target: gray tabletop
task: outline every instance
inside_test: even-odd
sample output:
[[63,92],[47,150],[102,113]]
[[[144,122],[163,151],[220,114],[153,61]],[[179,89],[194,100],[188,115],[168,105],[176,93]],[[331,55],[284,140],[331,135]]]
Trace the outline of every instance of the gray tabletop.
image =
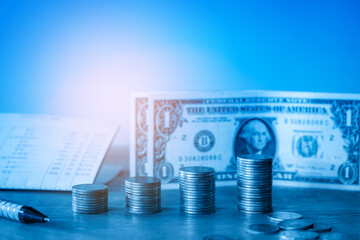
[[[10,200],[25,203],[48,215],[51,219],[50,223],[23,224],[0,218],[0,238],[55,239],[63,238],[70,239],[191,239],[202,239],[205,235],[216,234],[221,234],[242,239],[279,239],[278,235],[261,236],[251,235],[245,231],[246,226],[253,223],[268,223],[267,217],[263,215],[252,217],[247,217],[238,212],[236,208],[236,187],[220,187],[216,188],[217,206],[217,212],[209,215],[187,216],[179,212],[178,190],[162,190],[162,213],[140,216],[128,214],[124,208],[124,191],[123,178],[118,178],[109,185],[109,213],[90,215],[73,214],[71,208],[71,193],[67,192],[14,191],[0,191],[0,197]],[[275,187],[273,200],[275,210],[293,211],[301,214],[305,217],[332,225],[333,231],[357,235],[360,228],[360,209],[359,205],[360,193],[342,191]]]
[[[30,191],[16,191],[4,190],[0,191],[0,198],[14,201],[29,205],[46,214],[52,219],[50,223],[23,224],[0,218],[0,238],[17,239],[130,239],[201,239],[205,236],[212,234],[221,234],[240,239],[279,239],[279,235],[260,236],[252,235],[245,230],[248,225],[254,223],[269,223],[265,215],[249,217],[243,215],[237,211],[236,202],[236,185],[229,187],[216,187],[216,200],[217,210],[215,214],[195,216],[188,216],[179,212],[178,190],[162,190],[162,212],[150,215],[131,215],[125,211],[124,186],[124,180],[126,173],[109,183],[109,212],[102,214],[93,215],[73,214],[71,208],[71,192]],[[285,188],[275,187],[273,199],[274,210],[291,211],[299,213],[308,218],[329,224],[333,227],[332,231],[355,235],[359,234],[360,226],[360,192],[294,188]]]

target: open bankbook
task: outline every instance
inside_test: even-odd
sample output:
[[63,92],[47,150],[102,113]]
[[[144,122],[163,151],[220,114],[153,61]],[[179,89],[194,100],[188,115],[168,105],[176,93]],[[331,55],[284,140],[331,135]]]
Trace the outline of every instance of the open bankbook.
[[73,185],[84,183],[94,183],[99,174],[99,170],[108,151],[114,137],[118,129],[118,125],[85,120],[42,115],[12,114],[0,114],[0,188],[4,189],[55,190],[66,191],[71,190]]

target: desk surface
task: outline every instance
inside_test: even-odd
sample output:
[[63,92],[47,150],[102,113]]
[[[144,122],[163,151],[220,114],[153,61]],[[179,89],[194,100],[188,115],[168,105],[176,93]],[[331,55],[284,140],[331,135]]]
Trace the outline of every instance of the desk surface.
[[[279,239],[279,235],[261,236],[251,235],[245,231],[245,227],[253,223],[268,223],[266,216],[247,217],[238,212],[236,206],[236,187],[220,187],[216,188],[217,206],[217,212],[209,215],[193,216],[188,216],[179,212],[178,199],[178,190],[162,190],[162,213],[138,216],[127,213],[124,208],[124,178],[121,177],[109,184],[109,213],[91,215],[73,214],[71,208],[71,192],[12,191],[1,190],[0,198],[25,203],[48,215],[52,221],[48,223],[40,223],[28,225],[10,221],[5,219],[0,219],[0,238],[19,239],[25,238],[30,239],[156,239],[202,239],[205,235],[216,234],[221,234],[242,239]],[[330,224],[335,232],[357,235],[360,229],[360,192],[354,192],[327,190],[291,188],[284,188],[274,187],[273,203],[275,210],[293,211],[302,214],[304,217]]]

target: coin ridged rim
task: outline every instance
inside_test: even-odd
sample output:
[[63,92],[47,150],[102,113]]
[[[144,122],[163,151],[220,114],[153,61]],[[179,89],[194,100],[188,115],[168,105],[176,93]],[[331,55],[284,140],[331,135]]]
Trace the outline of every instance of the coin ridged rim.
[[247,227],[247,231],[253,234],[272,234],[276,233],[280,230],[278,226],[271,224],[251,224],[251,225]]
[[311,228],[307,229],[307,230],[320,233],[331,231],[332,227],[328,224],[320,222],[314,222],[313,226]]
[[182,210],[180,211],[186,214],[193,215],[201,215],[212,214],[216,212],[215,208],[214,210],[206,212],[194,211]]
[[[280,238],[283,239],[293,240],[300,239],[309,240],[316,239],[320,236],[319,235],[318,233],[305,230],[287,230],[289,231],[284,231],[280,232]],[[299,235],[301,233],[304,235]],[[292,234],[294,235],[291,235]],[[308,236],[305,236],[306,235]]]
[[314,222],[312,220],[308,219],[289,219],[279,222],[278,225],[279,227],[284,230],[304,230],[312,227]]
[[127,184],[134,185],[141,185],[145,186],[156,185],[161,185],[161,180],[159,178],[153,177],[141,176],[138,176],[134,177],[129,177],[125,179],[125,183]]
[[106,185],[102,184],[93,183],[95,184],[79,184],[72,186],[72,190],[79,191],[93,192],[94,191],[103,191],[108,189],[109,188]]
[[277,212],[273,212],[267,216],[272,221],[280,222],[284,220],[293,219],[301,219],[302,217],[302,215],[294,212],[276,211]]
[[215,173],[215,169],[211,167],[201,166],[188,166],[186,167],[181,167],[179,170],[179,172],[182,172],[188,174],[202,174]]

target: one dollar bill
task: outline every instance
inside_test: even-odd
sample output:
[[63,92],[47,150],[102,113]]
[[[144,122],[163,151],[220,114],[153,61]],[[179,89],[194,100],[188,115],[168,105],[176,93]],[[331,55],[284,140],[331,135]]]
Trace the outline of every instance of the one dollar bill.
[[169,186],[178,183],[178,171],[180,167],[198,165],[215,167],[217,185],[233,183],[236,178],[236,156],[247,154],[268,154],[274,156],[273,165],[273,177],[275,185],[284,185],[359,190],[360,110],[360,95],[288,92],[245,91],[241,92],[193,93],[169,93],[149,94],[132,98],[133,106],[131,134],[131,176],[156,176]]

